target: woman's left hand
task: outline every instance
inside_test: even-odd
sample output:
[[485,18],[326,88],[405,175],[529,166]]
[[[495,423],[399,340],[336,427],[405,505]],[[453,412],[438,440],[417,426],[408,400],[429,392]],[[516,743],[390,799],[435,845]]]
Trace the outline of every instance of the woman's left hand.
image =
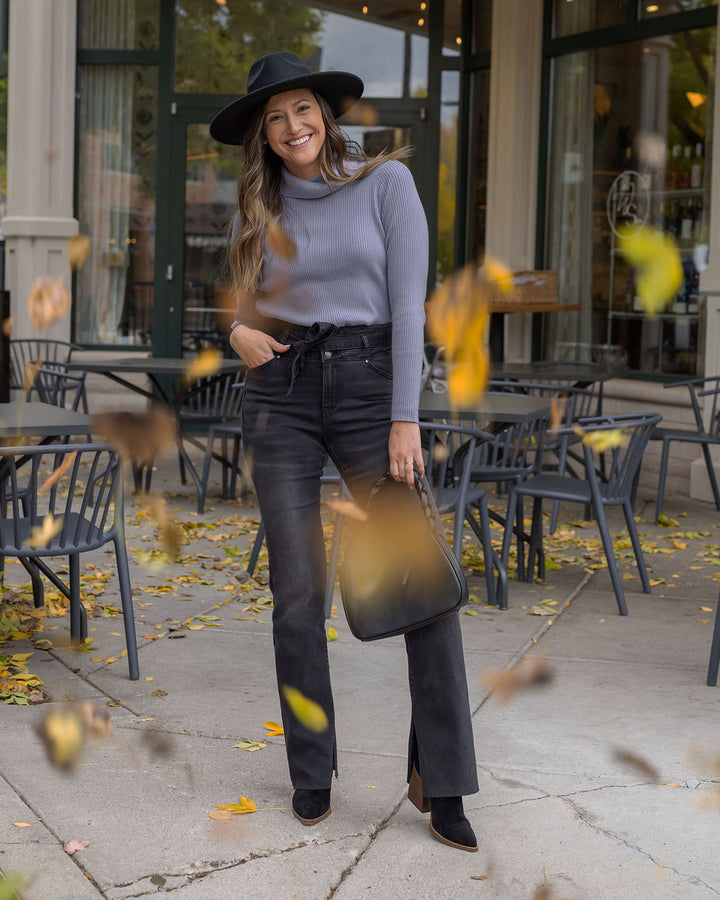
[[424,475],[424,465],[420,437],[420,430],[417,423],[406,421],[393,421],[389,438],[390,475],[398,482],[405,482],[412,487],[414,483],[414,473],[413,466],[417,467],[420,475]]

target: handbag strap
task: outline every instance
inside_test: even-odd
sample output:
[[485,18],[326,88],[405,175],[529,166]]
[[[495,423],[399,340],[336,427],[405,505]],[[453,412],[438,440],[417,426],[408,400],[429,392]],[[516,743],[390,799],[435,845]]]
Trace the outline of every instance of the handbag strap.
[[[444,535],[444,527],[430,486],[426,476],[420,475],[418,469],[414,465],[414,489],[424,513],[429,529]],[[371,503],[390,481],[396,483],[388,470],[373,484],[368,497],[367,504],[370,508]]]

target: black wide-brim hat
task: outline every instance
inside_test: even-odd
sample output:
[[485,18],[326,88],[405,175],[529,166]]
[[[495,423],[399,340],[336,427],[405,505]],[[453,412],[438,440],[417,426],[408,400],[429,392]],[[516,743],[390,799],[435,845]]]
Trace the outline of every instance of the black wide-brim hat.
[[277,94],[305,87],[317,92],[326,100],[336,118],[348,110],[362,95],[365,86],[359,77],[350,73],[334,71],[314,72],[295,55],[287,51],[279,51],[262,57],[253,63],[249,71],[246,94],[235,100],[219,112],[210,125],[210,135],[218,142],[235,145],[241,145],[253,121],[253,113],[271,97]]

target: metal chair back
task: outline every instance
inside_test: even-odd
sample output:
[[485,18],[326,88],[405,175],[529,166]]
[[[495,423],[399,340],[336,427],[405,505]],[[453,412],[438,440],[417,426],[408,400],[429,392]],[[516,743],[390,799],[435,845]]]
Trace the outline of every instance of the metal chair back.
[[78,345],[63,341],[47,339],[27,338],[29,339],[10,339],[11,378],[11,389],[22,389],[26,378],[27,367],[38,365],[38,362],[53,369],[56,363],[66,364],[70,361],[73,350],[83,349]]

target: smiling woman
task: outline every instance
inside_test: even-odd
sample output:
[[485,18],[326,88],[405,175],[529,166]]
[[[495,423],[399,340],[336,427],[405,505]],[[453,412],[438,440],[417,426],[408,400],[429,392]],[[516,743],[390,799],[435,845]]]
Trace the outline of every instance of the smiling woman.
[[299,89],[277,95],[269,101],[265,111],[263,128],[266,142],[274,153],[282,160],[290,173],[300,178],[311,178],[321,173],[319,155],[325,140],[326,132],[319,103],[314,93],[308,90]]

